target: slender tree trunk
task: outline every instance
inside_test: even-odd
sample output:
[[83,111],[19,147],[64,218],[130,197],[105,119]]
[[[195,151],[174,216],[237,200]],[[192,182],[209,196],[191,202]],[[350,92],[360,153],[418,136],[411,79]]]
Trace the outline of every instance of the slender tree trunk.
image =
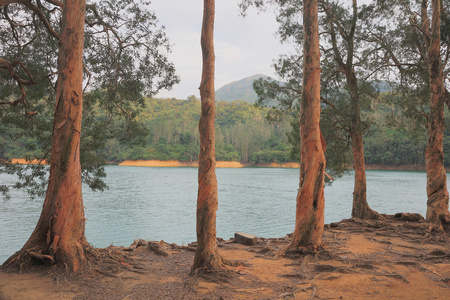
[[316,247],[321,245],[324,226],[324,178],[326,162],[324,154],[325,146],[320,129],[320,58],[318,24],[318,0],[304,0],[304,8],[303,21],[305,34],[304,49],[304,63],[303,86],[301,105],[300,127],[301,137],[300,188],[297,197],[296,220],[292,243],[288,247],[286,253],[298,251],[302,247]]
[[444,115],[445,91],[440,53],[440,21],[441,9],[439,0],[432,0],[432,20],[430,45],[428,49],[428,54],[430,62],[430,89],[431,93],[430,100],[430,113],[428,121],[428,139],[425,151],[425,159],[427,175],[427,212],[426,217],[427,221],[437,223],[450,231],[449,196],[447,186],[447,178],[444,166],[443,137],[444,139]]
[[204,7],[201,40],[203,59],[202,77],[200,86],[201,104],[201,115],[199,123],[200,141],[200,146],[198,180],[199,184],[198,188],[197,211],[197,245],[192,272],[205,271],[209,272],[222,269],[223,261],[218,251],[216,236],[216,213],[218,205],[217,182],[215,171],[216,162],[215,155],[215,129],[214,125],[215,117],[214,65],[215,61],[213,37],[214,28],[215,6],[215,0],[204,0]]
[[58,76],[55,113],[53,125],[52,140],[52,150],[49,183],[41,215],[36,227],[30,238],[21,250],[17,252],[5,262],[3,266],[20,266],[25,262],[32,264],[37,261],[45,263],[60,264],[75,272],[87,264],[86,250],[89,246],[85,237],[85,227],[84,208],[81,190],[80,137],[82,114],[82,59],[84,40],[84,30],[85,0],[65,0],[63,8],[62,23],[58,65]]
[[[342,20],[337,20],[330,6],[326,4],[325,11],[329,19],[330,32],[331,40],[335,59],[341,72],[345,74],[348,87],[350,91],[350,108],[351,110],[349,130],[352,146],[355,175],[353,199],[352,217],[364,219],[379,219],[383,217],[371,209],[367,203],[366,194],[366,181],[365,166],[363,146],[363,131],[361,117],[360,100],[358,90],[358,82],[354,68],[354,41],[358,18],[358,13],[357,0],[352,0],[353,15],[349,32],[339,30],[335,31],[335,24],[340,24]],[[339,32],[341,37],[347,46],[346,53],[347,59],[343,61],[343,55],[338,44],[337,32]]]
[[361,121],[361,116],[359,99],[357,78],[353,71],[350,71],[347,77],[347,81],[350,91],[352,114],[352,125],[350,137],[351,137],[354,166],[355,175],[354,180],[353,204],[352,213],[352,217],[364,219],[380,219],[381,217],[378,213],[372,210],[369,206],[366,197],[366,178],[363,145],[363,131]]

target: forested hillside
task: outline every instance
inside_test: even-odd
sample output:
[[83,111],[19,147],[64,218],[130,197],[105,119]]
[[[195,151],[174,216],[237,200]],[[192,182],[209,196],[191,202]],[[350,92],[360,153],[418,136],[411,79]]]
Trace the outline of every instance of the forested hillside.
[[[109,139],[106,143],[106,147],[98,150],[106,160],[116,162],[125,160],[150,159],[166,160],[197,161],[199,144],[198,122],[200,115],[200,101],[191,96],[188,100],[164,99],[147,99],[146,106],[141,115],[139,120],[149,132],[140,138],[140,143],[126,143],[119,137]],[[220,100],[217,104],[216,135],[217,144],[216,149],[218,160],[231,161],[253,164],[268,162],[284,162],[293,161],[292,151],[293,145],[289,142],[288,135],[292,130],[291,123],[293,117],[287,117],[281,122],[269,122],[266,118],[269,109],[256,107],[249,103],[243,101],[225,102]],[[396,112],[394,108],[382,105],[378,105],[372,114],[372,127],[365,135],[364,151],[366,155],[365,159],[367,164],[390,165],[424,165],[424,149],[426,142],[425,131],[414,127],[410,124],[392,119]],[[21,137],[15,140],[7,140],[1,138],[0,156],[4,159],[23,157],[39,157],[38,152],[37,139]],[[450,151],[450,137],[446,133],[445,146],[446,152]]]
[[[200,115],[200,101],[191,96],[189,100],[163,99],[147,99],[145,108],[139,117],[139,121],[148,132],[145,136],[139,136],[139,142],[132,143],[126,142],[120,137],[109,139],[106,143],[106,147],[96,150],[102,153],[107,161],[115,161],[143,159],[194,161],[198,160],[199,142],[198,122]],[[216,119],[216,152],[218,160],[233,161],[239,161],[243,163],[278,162],[290,161],[291,147],[286,134],[292,129],[289,120],[273,123],[267,122],[266,117],[268,109],[255,107],[251,104],[243,101],[225,102],[217,102]],[[16,140],[2,140],[2,147],[0,147],[0,156],[5,159],[20,157],[38,157],[36,139],[23,137]]]
[[[217,102],[216,113],[216,152],[217,160],[238,161],[245,163],[272,162],[272,161],[283,162],[289,161],[291,149],[286,134],[291,129],[288,120],[276,123],[269,123],[266,119],[267,109],[257,108],[250,104],[243,101]],[[116,140],[111,140],[104,152],[107,160],[118,161],[128,159],[148,159],[194,161],[198,159],[199,145],[198,123],[200,115],[200,102],[196,100],[150,99],[147,103],[147,108],[142,115],[143,121],[150,132],[146,138],[144,144],[131,147],[124,147]]]

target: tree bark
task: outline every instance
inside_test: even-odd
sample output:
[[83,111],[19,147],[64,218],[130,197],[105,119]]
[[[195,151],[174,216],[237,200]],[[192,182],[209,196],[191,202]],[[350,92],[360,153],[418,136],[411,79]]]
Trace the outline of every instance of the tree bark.
[[366,196],[367,189],[366,186],[366,178],[363,145],[363,133],[361,121],[361,117],[357,78],[353,70],[350,70],[347,75],[347,81],[350,91],[352,116],[350,134],[352,145],[352,149],[355,175],[354,180],[353,205],[352,210],[352,217],[363,219],[380,219],[381,215],[371,209],[368,204]]
[[223,261],[218,251],[216,236],[216,213],[218,204],[217,181],[215,171],[216,164],[215,153],[215,99],[214,76],[215,60],[213,34],[214,30],[215,4],[215,0],[204,0],[204,5],[201,41],[203,60],[203,65],[201,82],[200,86],[201,104],[201,115],[199,123],[200,143],[198,178],[197,221],[197,248],[195,254],[192,272],[209,272],[222,269],[223,265]]
[[305,35],[304,46],[304,63],[303,86],[301,102],[300,130],[301,136],[300,187],[297,197],[296,220],[292,243],[287,248],[286,253],[298,251],[302,247],[316,247],[321,245],[324,226],[324,178],[326,162],[324,154],[325,146],[320,129],[320,58],[318,24],[318,0],[305,0],[304,5],[303,22]]
[[56,96],[56,102],[52,136],[52,148],[49,183],[40,218],[33,233],[21,250],[17,252],[3,264],[8,267],[22,266],[24,262],[31,264],[38,262],[64,265],[69,271],[75,272],[87,264],[86,250],[89,246],[85,237],[85,227],[84,208],[81,189],[80,140],[82,113],[82,62],[84,39],[85,0],[65,0],[63,8],[61,34],[58,64],[58,78]]
[[[357,0],[352,0],[352,10],[353,12],[351,26],[348,34],[344,31],[334,29],[335,23],[340,24],[341,20],[336,19],[330,7],[327,5],[325,11],[329,19],[330,33],[334,56],[341,72],[346,75],[346,80],[350,93],[350,123],[348,130],[351,140],[355,174],[353,200],[352,217],[364,219],[379,219],[383,217],[371,209],[368,204],[366,196],[367,191],[363,145],[363,131],[361,119],[361,114],[360,101],[358,89],[358,82],[354,68],[353,59],[354,61],[354,41],[358,18]],[[347,47],[347,57],[345,63],[338,44],[337,32],[339,32]]]
[[428,139],[425,151],[425,160],[427,175],[427,208],[426,221],[436,223],[450,231],[449,196],[447,185],[447,178],[444,166],[443,137],[444,139],[444,106],[446,98],[441,59],[440,54],[440,30],[441,2],[438,0],[432,0],[432,20],[430,42],[428,49],[430,82],[430,113],[428,121]]

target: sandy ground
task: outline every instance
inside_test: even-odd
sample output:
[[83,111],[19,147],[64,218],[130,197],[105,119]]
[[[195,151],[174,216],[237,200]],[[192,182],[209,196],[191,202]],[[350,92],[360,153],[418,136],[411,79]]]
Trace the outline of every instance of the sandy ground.
[[[175,161],[145,160],[126,160],[118,165],[129,166],[134,166],[157,167],[198,167],[198,162],[185,162]],[[256,167],[279,168],[299,168],[300,166],[299,164],[294,162],[284,163],[281,164],[274,162],[270,163],[262,163],[254,165],[247,165],[250,166]],[[233,161],[216,161],[216,168],[241,168],[245,166],[239,162]]]
[[[180,162],[182,161],[168,160],[170,161],[152,160],[126,160],[118,164],[124,166],[132,166],[155,167],[198,167],[198,162],[194,161],[190,162],[186,161]],[[280,163],[273,162],[271,163],[261,163],[254,165],[247,165],[250,166],[258,167],[277,168],[298,168],[301,166],[297,163],[293,162],[285,163]],[[234,161],[216,161],[216,168],[241,168],[245,166],[242,163]],[[25,159],[21,158],[13,158],[10,163],[17,164],[47,164],[47,161],[41,161],[36,159],[29,161]]]
[[48,164],[47,161],[43,160],[34,159],[32,160],[28,160],[21,158],[13,158],[12,160],[11,158],[11,163],[14,164]]
[[157,244],[163,251],[159,254],[147,242],[131,251],[121,247],[111,247],[97,250],[110,258],[99,264],[93,265],[90,271],[76,276],[57,275],[51,270],[22,274],[12,274],[0,272],[0,299],[231,299],[450,299],[450,235],[427,232],[428,224],[393,219],[386,222],[376,221],[346,220],[326,226],[323,239],[325,250],[313,255],[303,255],[289,258],[278,255],[289,241],[289,237],[274,239],[259,238],[257,245],[249,246],[239,245],[232,240],[219,242],[220,254],[227,260],[241,262],[240,266],[228,267],[230,277],[215,279],[189,276],[194,254],[195,245],[185,246],[170,245],[163,242]]
[[[183,162],[171,160],[170,161],[152,160],[126,160],[118,165],[125,166],[135,166],[156,167],[198,167],[198,162]],[[240,162],[216,161],[216,167],[221,168],[239,168],[244,167]]]

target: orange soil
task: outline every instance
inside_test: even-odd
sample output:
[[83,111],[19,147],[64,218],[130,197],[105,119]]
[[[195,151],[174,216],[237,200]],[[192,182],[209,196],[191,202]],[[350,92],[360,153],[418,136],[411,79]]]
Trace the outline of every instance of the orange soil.
[[[126,160],[118,165],[125,166],[134,166],[157,167],[198,167],[198,162],[184,162],[172,160],[168,161],[154,160]],[[261,167],[282,168],[300,168],[299,164],[294,162],[284,163],[281,164],[274,162],[270,163],[261,163],[254,165],[248,165],[251,166]],[[216,161],[216,168],[241,168],[245,166],[239,162],[233,161]]]
[[156,167],[196,167],[199,165],[195,162],[183,162],[171,160],[170,161],[152,160],[126,160],[119,164],[121,166],[135,166]]
[[[126,160],[118,165],[125,166],[134,166],[157,167],[198,167],[198,162],[183,162],[172,160],[168,161],[154,160]],[[237,162],[223,161],[216,161],[216,168],[240,168],[244,166],[241,163]]]
[[293,162],[283,163],[280,164],[275,162],[270,162],[272,163],[259,163],[254,166],[259,167],[276,168],[299,168],[301,164]]
[[158,255],[145,246],[138,247],[133,251],[125,251],[123,247],[110,247],[98,250],[107,255],[108,261],[100,265],[93,265],[91,271],[74,277],[47,275],[42,273],[10,274],[0,272],[0,299],[281,299],[450,299],[450,234],[425,233],[429,224],[394,220],[378,221],[347,220],[326,226],[323,239],[326,250],[313,255],[301,255],[295,258],[280,257],[280,251],[289,243],[289,238],[269,239],[259,238],[256,246],[245,246],[229,241],[219,242],[219,252],[227,261],[240,261],[241,265],[228,268],[233,276],[223,279],[218,278],[214,280],[189,276],[194,254],[192,250],[194,246],[177,246],[159,242],[169,256]]
[[28,160],[20,158],[13,158],[12,160],[11,158],[11,163],[14,164],[48,164],[44,159],[44,161],[36,159],[30,160]]

